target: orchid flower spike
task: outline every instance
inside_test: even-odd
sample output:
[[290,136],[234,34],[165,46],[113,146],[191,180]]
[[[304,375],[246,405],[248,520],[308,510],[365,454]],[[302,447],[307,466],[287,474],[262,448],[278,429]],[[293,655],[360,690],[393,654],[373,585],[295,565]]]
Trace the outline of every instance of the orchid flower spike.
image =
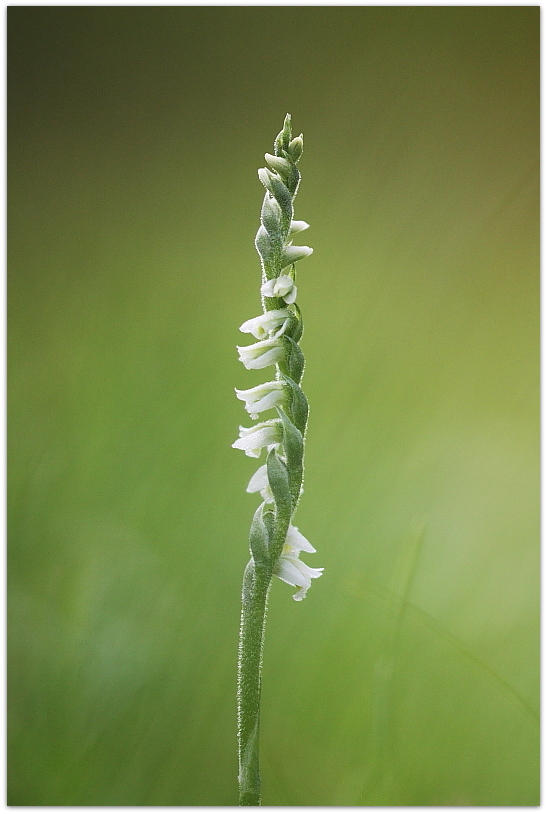
[[239,437],[231,446],[256,459],[266,449],[266,460],[251,477],[247,487],[248,494],[260,494],[262,502],[255,511],[249,534],[250,559],[244,574],[238,669],[238,722],[240,805],[260,805],[260,777],[258,769],[258,737],[262,652],[267,596],[274,576],[296,588],[295,601],[304,598],[313,580],[321,576],[323,569],[311,567],[299,559],[302,553],[313,555],[316,550],[292,523],[302,493],[304,448],[309,406],[301,387],[305,359],[299,345],[303,329],[302,314],[297,304],[296,267],[299,261],[313,254],[310,247],[292,245],[292,236],[308,228],[307,221],[294,219],[294,201],[300,182],[300,174],[296,165],[303,153],[303,136],[292,137],[291,116],[287,115],[282,129],[274,141],[273,153],[265,153],[267,165],[258,171],[259,179],[265,189],[255,245],[260,258],[262,274],[260,289],[263,313],[244,322],[239,329],[258,340],[253,344],[238,348],[239,358],[247,370],[260,370],[275,366],[275,376],[268,375],[268,381],[245,390],[234,390],[253,420],[267,410],[277,410],[277,417],[239,429]]

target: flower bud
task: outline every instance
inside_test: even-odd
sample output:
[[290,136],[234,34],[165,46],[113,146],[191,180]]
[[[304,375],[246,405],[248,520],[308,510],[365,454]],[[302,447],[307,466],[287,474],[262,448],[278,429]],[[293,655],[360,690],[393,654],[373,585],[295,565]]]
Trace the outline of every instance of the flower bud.
[[272,169],[276,171],[283,177],[287,175],[291,167],[291,163],[286,159],[266,153],[265,155],[265,159]]
[[292,234],[303,231],[309,228],[309,224],[302,220],[292,220],[290,226],[290,234]]
[[300,135],[296,137],[290,141],[287,148],[287,152],[294,163],[298,162],[303,152],[303,137],[301,133]]
[[313,253],[313,249],[306,246],[291,246],[293,245],[284,247],[282,258],[282,269],[294,263],[303,258],[307,257]]

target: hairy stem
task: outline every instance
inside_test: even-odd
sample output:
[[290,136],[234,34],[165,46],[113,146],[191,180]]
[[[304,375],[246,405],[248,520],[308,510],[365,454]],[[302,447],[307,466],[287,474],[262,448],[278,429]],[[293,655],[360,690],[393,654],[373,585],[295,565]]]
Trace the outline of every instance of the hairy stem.
[[271,583],[271,570],[257,567],[252,559],[246,567],[243,580],[238,669],[238,722],[240,806],[260,806],[259,733],[262,659],[268,594]]

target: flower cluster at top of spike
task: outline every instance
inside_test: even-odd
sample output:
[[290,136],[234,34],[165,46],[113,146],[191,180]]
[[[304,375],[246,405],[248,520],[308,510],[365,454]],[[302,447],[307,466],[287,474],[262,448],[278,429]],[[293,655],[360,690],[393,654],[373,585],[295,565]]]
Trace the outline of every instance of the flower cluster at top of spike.
[[297,293],[295,263],[313,253],[310,247],[293,245],[291,236],[308,228],[306,221],[293,220],[293,202],[299,186],[300,174],[296,166],[303,152],[303,135],[292,138],[291,119],[287,113],[283,128],[274,142],[274,154],[264,154],[269,167],[258,170],[259,178],[266,190],[261,213],[261,223],[254,241],[262,264],[262,314],[243,323],[239,329],[254,336],[256,343],[238,348],[239,358],[247,369],[264,369],[275,365],[275,379],[247,390],[235,390],[253,420],[265,411],[275,410],[278,416],[262,421],[249,428],[240,427],[240,435],[232,446],[257,459],[265,448],[268,460],[252,476],[247,489],[251,493],[260,493],[263,501],[255,513],[250,533],[250,548],[256,568],[263,568],[298,589],[294,597],[297,601],[304,597],[312,579],[320,576],[324,569],[309,567],[299,559],[301,551],[313,553],[315,549],[291,522],[302,490],[304,444],[309,406],[300,385],[304,368],[304,358],[298,344],[303,330],[301,311],[296,303]]

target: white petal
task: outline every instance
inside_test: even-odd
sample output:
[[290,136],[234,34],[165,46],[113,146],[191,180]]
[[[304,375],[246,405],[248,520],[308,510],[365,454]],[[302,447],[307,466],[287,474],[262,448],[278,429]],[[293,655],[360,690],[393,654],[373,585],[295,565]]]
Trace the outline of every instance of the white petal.
[[292,220],[290,226],[290,232],[291,234],[303,231],[309,228],[309,224],[302,220]]
[[236,395],[240,400],[245,401],[245,408],[252,418],[256,419],[261,412],[282,404],[286,401],[285,386],[281,381],[273,381],[242,391],[235,389]]
[[294,263],[303,258],[307,257],[313,253],[313,249],[306,246],[286,246],[283,252],[282,261],[282,268]]
[[285,309],[275,309],[245,322],[240,326],[239,330],[244,333],[251,333],[258,339],[264,339],[269,332],[277,330],[288,318],[291,314]]
[[268,485],[267,470],[266,464],[260,466],[258,470],[254,473],[250,480],[246,490],[249,493],[254,493],[259,491],[267,485]]
[[273,494],[272,494],[267,475],[267,465],[262,465],[254,474],[251,478],[247,487],[246,492],[251,493],[260,492],[262,497],[265,502],[270,503],[274,502]]
[[233,448],[240,449],[244,451],[247,456],[259,458],[262,448],[273,446],[280,443],[281,437],[280,425],[278,419],[271,422],[264,422],[255,426],[250,428],[240,427],[240,436],[232,445]]
[[240,359],[248,370],[257,369],[262,369],[278,362],[283,354],[283,348],[273,348],[267,351],[260,356],[254,359],[247,359],[240,357]]
[[275,575],[288,584],[297,587],[303,587],[308,588],[311,583],[310,579],[306,579],[296,565],[298,561],[294,558],[288,558],[284,556],[281,556],[275,571]]
[[285,397],[283,393],[278,391],[272,391],[264,396],[260,399],[252,404],[247,404],[246,407],[247,411],[253,419],[258,419],[258,414],[262,412],[280,405],[285,401]]
[[288,275],[281,275],[275,279],[274,291],[276,296],[283,297],[289,293],[294,287],[294,280]]
[[268,297],[272,297],[276,296],[274,292],[275,290],[276,279],[271,279],[262,285],[260,290],[263,296]]
[[283,390],[284,386],[283,382],[279,381],[270,381],[245,390],[239,390],[234,388],[238,398],[242,400],[256,400],[273,390]]
[[315,553],[316,549],[311,544],[299,531],[297,527],[290,525],[288,531],[286,539],[286,544],[296,551],[305,551],[309,553]]
[[297,297],[297,288],[295,284],[291,289],[283,298],[286,304],[291,304],[295,302]]
[[277,362],[282,356],[284,352],[283,346],[275,339],[267,339],[249,346],[237,347],[239,354],[239,359],[247,369],[261,369]]

